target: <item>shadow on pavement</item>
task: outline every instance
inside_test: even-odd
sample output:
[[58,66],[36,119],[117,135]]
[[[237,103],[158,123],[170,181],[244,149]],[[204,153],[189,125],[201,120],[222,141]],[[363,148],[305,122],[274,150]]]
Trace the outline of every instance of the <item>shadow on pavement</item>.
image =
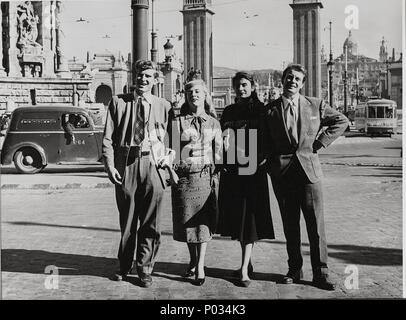
[[154,266],[153,275],[155,277],[159,277],[181,282],[193,282],[194,278],[195,277],[186,278],[181,275],[185,273],[185,272],[188,266],[188,264],[168,262],[161,262],[157,261]]
[[329,245],[328,247],[335,250],[341,250],[338,252],[328,252],[329,257],[336,258],[344,261],[348,263],[361,265],[384,266],[402,266],[402,249],[383,248],[363,246],[351,245]]
[[370,177],[387,178],[402,178],[402,174],[401,173],[399,174],[395,174],[389,175],[391,174],[373,175],[369,174],[361,175],[353,175],[351,176],[358,177]]
[[373,169],[377,173],[375,174],[367,174],[351,175],[353,176],[357,176],[376,177],[383,177],[398,178],[402,178],[402,167],[378,167]]
[[[193,283],[194,277],[187,278],[183,278],[182,275],[186,270],[188,266],[188,264],[175,263],[171,262],[161,262],[157,261],[155,265],[154,270],[154,276],[160,277],[172,280],[183,282],[188,282]],[[209,267],[205,267],[205,276],[207,277],[220,279],[228,281],[234,285],[238,286],[238,280],[234,273],[235,273],[235,270],[226,269],[220,268]],[[251,280],[259,280],[273,282],[277,283],[281,283],[284,275],[281,274],[267,273],[254,272]]]
[[[351,264],[379,266],[402,266],[402,249],[373,247],[347,244],[331,244],[327,246],[329,250],[328,257],[334,258],[342,260],[346,263]],[[261,240],[261,242],[265,242],[282,245],[286,245],[286,242],[280,241],[275,241]],[[309,243],[302,243],[302,247],[309,247]]]
[[40,223],[21,221],[12,221],[14,222],[9,221],[5,221],[1,223],[5,223],[10,224],[12,225],[31,226],[39,226],[52,227],[65,228],[84,229],[88,230],[105,231],[116,232],[120,232],[120,229],[106,228],[101,227],[83,226],[66,225],[54,224]]
[[395,166],[393,167],[377,167],[373,168],[376,170],[385,171],[402,171],[402,166]]
[[385,147],[382,149],[402,149],[402,146],[396,146],[394,147]]
[[59,275],[85,275],[103,277],[108,278],[114,271],[117,264],[117,259],[84,255],[59,253],[40,250],[12,249],[3,249],[1,252],[1,270],[7,272],[16,272],[40,274],[45,274],[45,268],[48,266],[56,266],[58,269]]

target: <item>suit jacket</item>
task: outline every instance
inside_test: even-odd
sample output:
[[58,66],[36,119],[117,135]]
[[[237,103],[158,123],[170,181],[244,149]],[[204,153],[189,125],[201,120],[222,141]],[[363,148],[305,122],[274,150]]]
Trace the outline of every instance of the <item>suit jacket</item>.
[[266,129],[268,157],[268,165],[272,177],[276,179],[280,179],[286,171],[295,155],[299,161],[310,182],[315,184],[322,176],[322,172],[317,150],[314,150],[313,144],[317,139],[325,148],[329,145],[345,131],[349,124],[348,119],[341,113],[330,107],[321,99],[299,95],[298,140],[298,146],[292,145],[286,125],[283,101],[281,97],[267,105],[266,124]]
[[[114,96],[110,102],[107,114],[102,147],[102,152],[104,163],[106,168],[110,168],[115,167],[122,177],[125,167],[130,146],[128,141],[126,141],[126,134],[128,126],[130,123],[130,111],[133,103],[135,103],[135,99],[133,94],[123,94],[125,95]],[[148,124],[147,130],[156,133],[157,138],[164,146],[167,127],[172,113],[170,103],[164,99],[152,95],[151,112]],[[165,186],[165,171],[156,166],[159,176],[164,188]]]

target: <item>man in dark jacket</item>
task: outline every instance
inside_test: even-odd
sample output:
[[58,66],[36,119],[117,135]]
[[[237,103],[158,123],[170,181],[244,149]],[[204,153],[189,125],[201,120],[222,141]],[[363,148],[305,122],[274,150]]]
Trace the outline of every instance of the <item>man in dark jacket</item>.
[[327,258],[327,246],[325,233],[321,177],[322,171],[317,150],[327,147],[345,131],[348,126],[348,120],[344,115],[327,105],[320,99],[301,95],[299,90],[303,87],[306,77],[306,71],[302,65],[290,65],[284,70],[282,78],[283,88],[283,96],[267,105],[267,136],[269,155],[268,164],[276,197],[280,208],[287,245],[289,271],[282,281],[287,284],[298,282],[303,276],[302,270],[303,260],[301,253],[300,218],[301,210],[305,218],[310,247],[310,252],[313,275],[313,284],[317,287],[327,290],[334,290],[334,285],[328,277]]

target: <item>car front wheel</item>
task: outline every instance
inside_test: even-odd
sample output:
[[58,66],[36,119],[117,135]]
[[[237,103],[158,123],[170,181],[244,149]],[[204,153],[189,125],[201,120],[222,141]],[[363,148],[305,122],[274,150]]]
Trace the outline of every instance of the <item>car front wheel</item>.
[[19,150],[15,153],[14,158],[14,163],[16,168],[20,173],[31,174],[39,172],[45,167],[42,163],[42,159],[39,152],[33,148],[28,147]]

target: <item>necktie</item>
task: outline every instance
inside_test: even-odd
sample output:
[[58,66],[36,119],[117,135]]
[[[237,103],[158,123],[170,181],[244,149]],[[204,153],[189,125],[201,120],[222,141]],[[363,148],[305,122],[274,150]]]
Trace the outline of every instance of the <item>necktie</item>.
[[136,116],[134,124],[134,128],[133,132],[134,136],[134,142],[136,146],[139,146],[144,139],[144,135],[145,131],[144,124],[145,117],[144,112],[144,107],[142,103],[142,99],[141,96],[138,100],[136,108]]
[[293,102],[289,102],[288,106],[287,115],[287,120],[286,118],[287,124],[287,128],[292,142],[295,146],[298,142],[297,125],[297,118],[295,106],[294,107]]

